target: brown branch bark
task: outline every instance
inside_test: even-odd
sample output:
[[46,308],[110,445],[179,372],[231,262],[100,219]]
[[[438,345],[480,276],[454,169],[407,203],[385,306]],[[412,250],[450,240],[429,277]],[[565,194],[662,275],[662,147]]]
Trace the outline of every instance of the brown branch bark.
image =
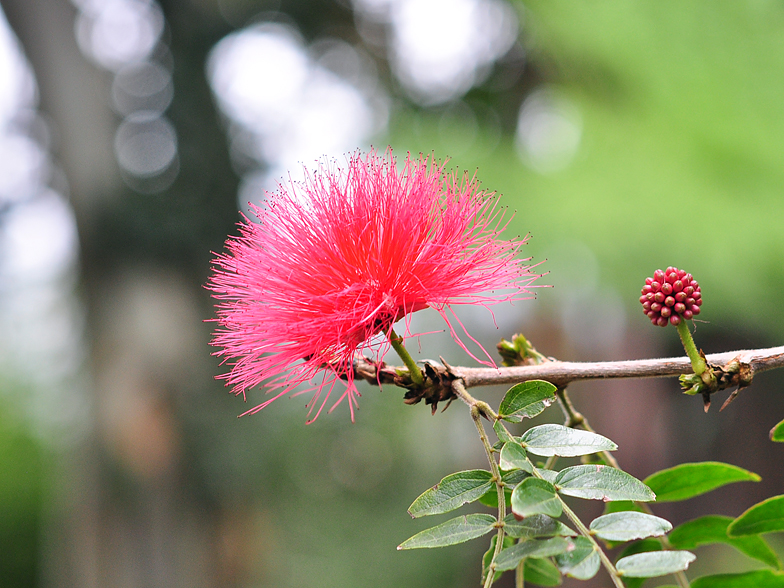
[[[573,381],[618,378],[666,377],[692,373],[690,361],[685,357],[602,362],[571,362],[553,361],[536,365],[492,368],[452,367],[449,372],[454,376],[463,380],[466,387],[502,384],[511,384],[536,379],[549,381],[559,387],[564,387]],[[737,362],[746,373],[745,379],[749,381],[757,373],[784,366],[784,346],[765,349],[734,351],[707,355],[708,364],[723,366]]]
[[[554,360],[534,365],[492,368],[480,368],[431,364],[426,362],[425,369],[427,377],[424,387],[412,385],[405,368],[375,363],[366,358],[358,358],[354,365],[356,378],[377,384],[391,383],[410,389],[406,396],[407,402],[413,404],[423,399],[434,408],[439,403],[455,397],[451,390],[451,380],[461,379],[467,389],[479,386],[513,384],[531,380],[546,380],[561,388],[574,381],[619,378],[669,377],[692,373],[690,361],[685,357],[599,362],[566,362]],[[706,356],[708,363],[727,377],[719,381],[719,389],[735,386],[744,387],[750,385],[755,374],[784,366],[784,346],[763,349],[731,351]]]

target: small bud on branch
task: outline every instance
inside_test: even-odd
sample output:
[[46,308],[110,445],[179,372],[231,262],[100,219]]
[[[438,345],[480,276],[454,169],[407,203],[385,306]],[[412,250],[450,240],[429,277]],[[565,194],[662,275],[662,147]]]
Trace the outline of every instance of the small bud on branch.
[[699,314],[702,301],[700,288],[698,283],[691,274],[674,267],[668,267],[666,271],[656,270],[653,276],[646,278],[640,299],[644,312],[654,325],[664,327],[669,323],[677,326],[684,320],[691,320],[694,316]]

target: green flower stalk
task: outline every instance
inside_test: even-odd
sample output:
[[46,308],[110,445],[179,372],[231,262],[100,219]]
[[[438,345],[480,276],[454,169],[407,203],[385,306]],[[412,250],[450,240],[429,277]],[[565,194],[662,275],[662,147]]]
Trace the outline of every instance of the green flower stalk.
[[412,383],[417,386],[422,386],[424,383],[424,377],[420,369],[403,344],[403,338],[396,334],[394,329],[390,328],[388,336],[392,347],[404,363],[408,369]]
[[705,373],[708,368],[706,361],[697,349],[687,324],[684,320],[677,324],[677,330],[685,350],[691,362],[693,370],[695,375],[700,376]]

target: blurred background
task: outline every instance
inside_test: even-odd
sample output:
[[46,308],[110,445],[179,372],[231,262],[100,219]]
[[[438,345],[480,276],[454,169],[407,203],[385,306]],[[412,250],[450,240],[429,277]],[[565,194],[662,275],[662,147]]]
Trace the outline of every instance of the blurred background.
[[[399,389],[365,387],[355,425],[343,406],[306,428],[304,399],[280,399],[255,417],[235,418],[248,407],[212,379],[222,371],[209,346],[212,303],[204,287],[212,259],[248,204],[319,157],[390,145],[398,156],[422,151],[479,177],[515,213],[508,236],[532,234],[526,250],[548,273],[536,299],[496,309],[496,327],[487,311],[465,308],[459,314],[486,348],[520,330],[545,354],[568,360],[628,359],[683,354],[674,329],[653,329],[636,301],[645,277],[671,264],[686,269],[700,281],[706,302],[694,335],[706,352],[784,344],[784,4],[764,0],[713,3],[442,0],[0,0],[0,443],[0,585],[8,587],[222,587],[477,586],[484,540],[436,551],[396,552],[399,542],[439,520],[410,520],[405,510],[418,494],[452,471],[485,466],[472,423],[460,405],[431,417],[428,407],[403,405]],[[701,400],[681,396],[675,379],[575,384],[572,398],[599,431],[618,442],[620,464],[639,478],[684,461],[722,460],[759,472],[763,482],[724,488],[700,498],[654,509],[676,524],[705,513],[736,514],[784,488],[783,448],[768,442],[767,431],[784,416],[783,374],[766,373],[726,411],[703,414]],[[722,546],[701,551],[689,574],[750,569],[754,564]],[[470,366],[471,360],[442,332],[411,341],[410,349]],[[411,321],[414,332],[444,331],[438,317],[423,310]],[[476,390],[476,394],[496,404],[504,390]],[[599,515],[602,505],[579,505],[586,517]],[[538,422],[561,420],[553,407]],[[262,390],[251,392],[249,404],[263,400]]]

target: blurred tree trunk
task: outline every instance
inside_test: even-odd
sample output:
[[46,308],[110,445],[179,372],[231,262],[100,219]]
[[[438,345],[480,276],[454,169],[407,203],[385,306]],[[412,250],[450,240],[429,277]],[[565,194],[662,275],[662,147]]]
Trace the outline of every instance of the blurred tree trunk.
[[3,8],[35,72],[40,93],[40,109],[49,119],[55,135],[54,159],[63,167],[78,224],[81,252],[81,293],[87,316],[86,343],[88,347],[92,429],[83,443],[56,456],[58,470],[51,506],[44,558],[44,585],[63,587],[98,588],[106,586],[233,586],[238,574],[221,562],[218,509],[189,465],[187,419],[183,418],[193,394],[213,392],[205,330],[200,320],[208,315],[202,284],[207,274],[211,250],[217,250],[236,219],[236,180],[229,166],[224,134],[220,129],[203,73],[206,52],[225,31],[225,26],[203,26],[204,17],[187,2],[176,3],[177,15],[167,14],[170,47],[175,57],[175,99],[167,114],[179,133],[180,177],[169,190],[158,195],[136,195],[122,184],[113,152],[113,139],[119,120],[110,107],[111,73],[99,70],[82,57],[74,37],[75,8],[66,0],[1,0]]

